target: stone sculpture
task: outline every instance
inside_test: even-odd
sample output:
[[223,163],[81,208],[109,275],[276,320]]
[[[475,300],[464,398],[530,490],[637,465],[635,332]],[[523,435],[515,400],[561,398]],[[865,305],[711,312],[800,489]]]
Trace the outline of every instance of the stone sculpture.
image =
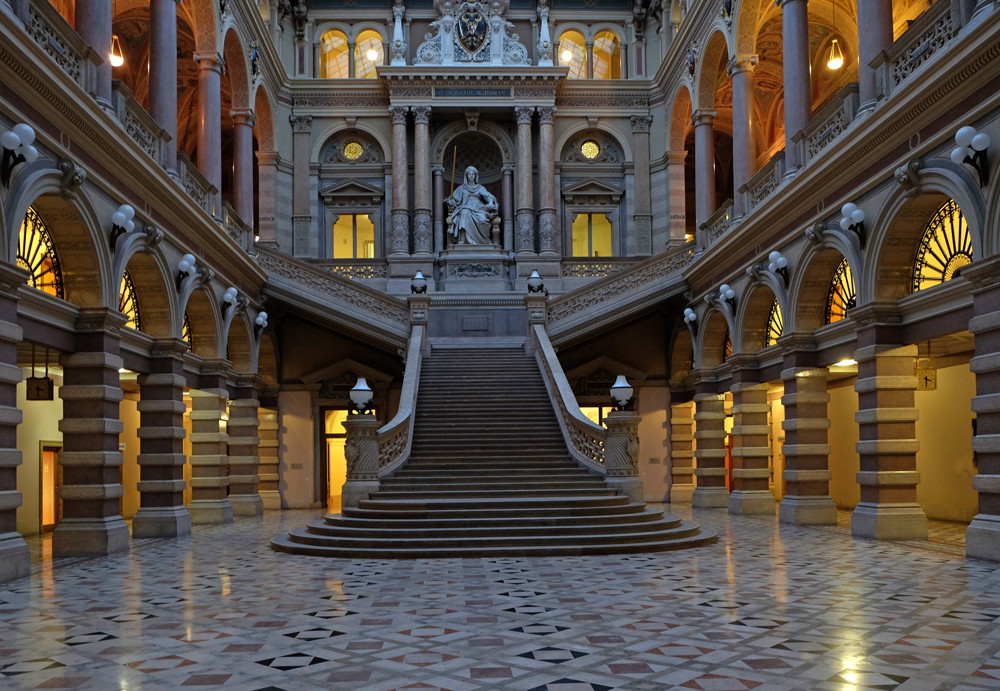
[[452,236],[454,244],[492,245],[491,233],[493,221],[498,215],[498,203],[495,197],[480,184],[478,170],[470,165],[465,172],[465,181],[445,201],[448,211],[449,234]]

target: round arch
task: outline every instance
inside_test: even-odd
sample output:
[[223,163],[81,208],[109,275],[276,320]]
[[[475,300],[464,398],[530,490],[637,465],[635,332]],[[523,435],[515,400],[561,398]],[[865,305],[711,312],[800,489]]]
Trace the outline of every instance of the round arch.
[[838,248],[827,245],[821,247],[813,246],[800,258],[794,280],[790,290],[790,308],[784,313],[785,332],[812,332],[826,324],[828,299],[834,275],[843,261],[847,261],[857,285],[857,278],[860,274],[856,260],[852,261],[852,257],[846,255]]
[[[179,312],[181,316],[180,324],[182,324],[186,315],[191,331],[191,353],[207,359],[212,359],[220,357],[221,329],[221,317],[218,306],[218,301],[208,288],[202,284],[195,287],[179,306]],[[175,337],[182,337],[181,328],[176,328]]]
[[756,53],[756,40],[762,17],[762,0],[737,0],[736,5],[733,10],[736,19],[735,34],[735,54],[742,55],[751,55]]
[[383,154],[383,162],[391,162],[391,148],[390,144],[377,129],[359,119],[353,126],[345,122],[332,125],[321,133],[315,140],[310,155],[310,161],[314,162],[319,161],[321,155],[331,138],[343,130],[356,130],[364,133],[372,138],[379,146]]
[[715,103],[719,82],[720,65],[724,57],[733,54],[725,34],[720,30],[713,30],[702,52],[695,79],[697,87],[697,95],[696,102],[692,107],[696,110],[711,110],[715,108]]
[[731,334],[735,333],[726,315],[721,311],[713,307],[700,319],[701,325],[699,329],[696,365],[697,369],[712,369],[724,363],[725,359],[725,334],[728,329]]
[[225,357],[233,363],[233,368],[237,373],[246,374],[256,372],[256,351],[252,325],[248,313],[244,310],[232,316],[231,321],[224,325],[226,346]]
[[213,0],[193,0],[189,2],[181,3],[178,7],[178,11],[184,13],[194,32],[197,53],[209,54],[218,52],[219,40],[219,28],[221,24],[219,13],[219,4]]
[[770,286],[761,282],[749,286],[742,297],[740,313],[738,321],[738,329],[733,332],[738,334],[738,338],[734,337],[734,352],[755,353],[767,346],[768,326],[769,317],[774,303],[777,298],[782,315],[787,314],[787,310],[783,302]]
[[347,34],[349,41],[356,42],[359,35],[366,31],[372,31],[378,34],[381,38],[383,43],[389,40],[386,35],[391,35],[391,29],[387,28],[385,24],[381,24],[371,21],[364,21],[359,23],[351,25]]
[[255,132],[258,142],[259,151],[266,152],[275,152],[275,140],[271,100],[264,84],[259,84],[254,92],[253,109],[256,117]]
[[623,137],[619,132],[599,122],[593,125],[586,121],[571,126],[568,130],[564,131],[560,137],[556,142],[554,149],[558,154],[566,148],[567,144],[574,140],[578,135],[588,130],[595,130],[609,135],[621,149],[625,158],[625,162],[634,162],[633,152],[627,138]]
[[[468,132],[468,123],[464,120],[456,120],[441,128],[434,136],[431,143],[431,164],[444,164],[447,146],[455,137]],[[504,165],[513,164],[516,150],[514,141],[506,130],[492,121],[479,120],[477,131],[493,140],[500,149]]]
[[674,95],[669,124],[668,138],[670,150],[675,152],[684,151],[685,147],[685,141],[691,128],[691,117],[693,112],[691,94],[687,85],[681,84]]
[[279,386],[278,351],[273,330],[269,330],[262,334],[257,350],[258,364],[257,368],[258,372],[262,377],[265,387],[270,388],[276,388]]
[[135,252],[128,259],[125,267],[135,288],[140,317],[140,331],[155,338],[171,338],[178,327],[174,322],[176,292],[173,288],[166,263],[159,253]]
[[232,92],[232,105],[234,109],[246,110],[251,108],[249,71],[247,63],[247,55],[237,31],[234,27],[229,27],[225,34],[224,43],[224,58]]
[[694,361],[694,343],[687,328],[679,326],[675,329],[671,345],[669,362],[670,366],[669,379],[673,381],[678,381],[684,379],[690,374]]

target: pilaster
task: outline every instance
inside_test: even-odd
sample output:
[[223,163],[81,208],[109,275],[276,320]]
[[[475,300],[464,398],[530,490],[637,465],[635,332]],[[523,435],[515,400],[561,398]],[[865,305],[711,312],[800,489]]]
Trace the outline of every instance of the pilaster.
[[670,404],[670,429],[671,483],[669,499],[671,504],[690,504],[695,485],[694,470],[694,424],[695,404],[691,401]]
[[30,572],[30,552],[25,540],[17,531],[16,509],[22,504],[22,497],[17,488],[17,469],[23,460],[17,446],[17,426],[22,422],[22,412],[17,406],[17,385],[22,379],[22,372],[17,363],[17,346],[22,340],[23,334],[17,318],[18,287],[26,282],[28,274],[17,267],[6,265],[0,267],[0,584],[28,576]]
[[703,380],[698,383],[694,397],[696,430],[694,435],[696,442],[696,449],[694,454],[696,461],[695,475],[696,485],[691,497],[692,505],[696,507],[727,507],[729,499],[729,493],[725,485],[726,475],[725,460],[726,456],[725,441],[727,434],[725,430],[725,395],[714,393],[714,382]]
[[775,515],[775,500],[769,488],[771,450],[769,444],[770,427],[768,423],[770,408],[767,397],[769,387],[767,383],[758,383],[757,364],[753,356],[737,355],[728,359],[733,366],[731,391],[733,396],[732,414],[734,419],[731,431],[731,466],[732,488],[728,504],[730,514],[754,514]]
[[635,256],[646,256],[652,254],[652,228],[649,133],[652,122],[652,116],[631,116],[634,148],[634,210],[633,219],[635,236],[633,245]]
[[229,438],[225,430],[228,394],[225,373],[229,363],[224,360],[207,360],[202,370],[200,388],[190,390],[192,405],[190,416],[192,430],[190,463],[192,467],[192,500],[188,507],[194,524],[210,524],[231,523],[233,519],[233,508],[227,496],[229,481],[227,471],[228,459],[227,446]]
[[262,407],[257,410],[260,423],[258,430],[260,444],[258,448],[258,453],[260,461],[259,470],[259,491],[265,511],[281,509],[281,499],[279,489],[279,474],[278,437],[279,427],[277,410]]
[[233,515],[255,516],[263,514],[263,500],[259,493],[259,460],[258,449],[260,442],[258,428],[259,391],[262,383],[260,375],[242,375],[237,382],[235,397],[229,404],[229,418],[227,424],[230,493],[229,501],[233,508]]
[[312,116],[304,115],[294,115],[289,118],[292,125],[293,171],[292,235],[293,241],[292,254],[297,257],[313,258],[318,256],[318,238],[313,238],[312,227],[310,178],[310,149]]
[[557,211],[555,172],[554,125],[555,106],[538,107],[539,123],[539,194],[540,198],[539,219],[539,244],[540,254],[551,256],[560,256],[560,250],[556,219]]

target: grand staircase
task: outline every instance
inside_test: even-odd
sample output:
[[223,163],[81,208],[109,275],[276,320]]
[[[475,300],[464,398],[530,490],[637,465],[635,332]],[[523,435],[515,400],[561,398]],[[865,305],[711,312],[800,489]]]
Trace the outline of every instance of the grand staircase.
[[579,465],[570,457],[537,363],[521,349],[442,349],[423,359],[411,454],[408,462],[382,483],[366,502],[272,540],[273,549],[300,554],[349,558],[493,557],[610,554],[675,550],[715,543],[717,535],[619,495],[599,475]]

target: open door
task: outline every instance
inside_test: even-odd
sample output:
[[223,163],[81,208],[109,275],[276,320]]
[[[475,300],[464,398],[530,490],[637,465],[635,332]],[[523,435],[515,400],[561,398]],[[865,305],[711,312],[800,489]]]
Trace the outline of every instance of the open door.
[[62,500],[58,494],[62,483],[62,468],[58,461],[58,457],[61,450],[60,446],[43,445],[40,456],[42,466],[40,475],[41,491],[41,524],[43,532],[52,532],[62,517]]

